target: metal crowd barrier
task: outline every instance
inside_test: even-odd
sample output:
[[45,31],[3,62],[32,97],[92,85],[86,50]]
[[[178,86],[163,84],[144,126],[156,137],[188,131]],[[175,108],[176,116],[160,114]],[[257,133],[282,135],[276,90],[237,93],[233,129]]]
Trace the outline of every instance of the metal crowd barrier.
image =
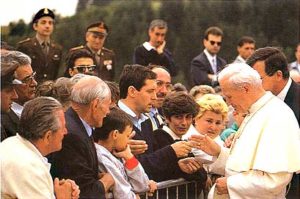
[[[182,178],[179,178],[179,179],[163,181],[157,183],[157,189],[153,195],[154,196],[149,196],[146,189],[144,192],[138,193],[140,195],[141,199],[203,199],[204,195],[203,196],[203,191],[198,190],[197,181],[188,181]],[[109,199],[113,199],[113,196],[111,192],[107,197]],[[180,194],[180,190],[184,189],[184,195]]]

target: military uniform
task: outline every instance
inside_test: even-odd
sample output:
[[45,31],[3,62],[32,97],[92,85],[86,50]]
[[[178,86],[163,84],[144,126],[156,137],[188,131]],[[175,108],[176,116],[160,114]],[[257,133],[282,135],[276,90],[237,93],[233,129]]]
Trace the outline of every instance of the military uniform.
[[69,55],[73,52],[80,49],[86,49],[94,55],[94,59],[96,62],[96,68],[97,76],[101,78],[102,80],[113,81],[114,81],[115,69],[115,54],[113,51],[103,47],[99,53],[96,53],[89,48],[89,47],[85,45],[86,46],[80,46],[72,48],[69,52]]
[[17,50],[22,52],[26,54],[32,59],[32,63],[31,65],[33,69],[33,70],[37,72],[36,79],[39,83],[40,82],[47,80],[55,80],[57,77],[62,57],[62,47],[52,41],[50,41],[50,45],[48,47],[48,51],[47,55],[45,55],[42,49],[42,47],[35,36],[32,38],[28,38],[18,43]]

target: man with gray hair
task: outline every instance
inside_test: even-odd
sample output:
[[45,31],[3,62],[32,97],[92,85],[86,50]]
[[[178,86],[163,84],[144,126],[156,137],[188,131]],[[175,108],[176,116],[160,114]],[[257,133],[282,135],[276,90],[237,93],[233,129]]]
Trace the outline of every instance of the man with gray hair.
[[9,51],[1,54],[1,65],[6,65],[9,67],[16,67],[14,74],[15,82],[19,83],[14,87],[16,92],[18,96],[11,105],[11,110],[7,113],[1,114],[2,118],[1,122],[6,132],[8,137],[11,136],[16,135],[16,132],[18,132],[19,121],[23,108],[24,103],[34,98],[37,85],[37,83],[35,80],[35,72],[33,72],[31,65],[31,61],[30,57],[23,53],[18,51]]
[[177,72],[177,70],[171,53],[166,47],[165,48],[166,44],[165,38],[167,33],[168,28],[167,24],[164,20],[158,19],[151,21],[148,31],[149,38],[149,42],[145,42],[141,45],[136,48],[134,54],[133,59],[133,63],[138,64],[145,66],[147,66],[151,64],[154,65],[160,65],[165,67],[171,75],[171,76],[175,76]]
[[92,133],[95,127],[102,127],[103,118],[108,114],[111,101],[110,90],[106,83],[99,78],[94,76],[83,76],[73,87],[71,93],[71,106],[65,114],[66,120],[66,125],[68,132],[63,141],[63,149],[51,157],[51,162],[53,166],[52,173],[55,176],[65,178],[69,178],[75,181],[79,185],[81,192],[81,198],[105,198],[105,194],[114,183],[114,181],[111,175],[107,173],[100,173],[98,170],[98,164],[96,152],[92,137]]
[[219,167],[213,168],[213,172],[225,176],[216,180],[216,185],[211,190],[208,198],[226,198],[241,198],[280,199],[285,198],[286,188],[291,179],[294,172],[300,171],[300,152],[299,127],[295,116],[290,108],[281,100],[276,97],[270,92],[263,90],[262,81],[258,73],[248,65],[243,63],[231,64],[220,72],[219,76],[219,81],[223,94],[227,101],[236,110],[247,114],[234,138],[232,145],[230,149],[224,148],[219,146],[207,136],[192,136],[192,140],[197,142],[196,147],[217,158],[215,164]]
[[49,97],[40,97],[26,103],[21,116],[19,133],[15,136],[6,139],[0,144],[1,170],[1,198],[59,198],[64,199],[68,198],[72,199],[79,198],[79,189],[73,180],[60,180],[57,178],[54,179],[54,184],[49,171],[51,165],[50,165],[45,157],[52,152],[59,151],[62,147],[62,141],[66,133],[64,112],[63,111],[62,106],[56,99]]

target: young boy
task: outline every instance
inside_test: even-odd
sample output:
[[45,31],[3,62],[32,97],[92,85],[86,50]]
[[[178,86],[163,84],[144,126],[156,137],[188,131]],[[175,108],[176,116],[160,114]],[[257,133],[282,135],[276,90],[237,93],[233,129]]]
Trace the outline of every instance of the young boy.
[[143,168],[136,158],[132,154],[128,145],[128,141],[132,132],[132,123],[128,115],[117,107],[111,109],[110,113],[104,118],[102,128],[96,128],[93,134],[96,148],[99,166],[99,170],[110,173],[114,179],[115,183],[112,190],[114,199],[123,198],[134,199],[140,197],[134,192],[144,192],[148,190],[152,193],[156,188],[156,184],[154,181],[150,181]]

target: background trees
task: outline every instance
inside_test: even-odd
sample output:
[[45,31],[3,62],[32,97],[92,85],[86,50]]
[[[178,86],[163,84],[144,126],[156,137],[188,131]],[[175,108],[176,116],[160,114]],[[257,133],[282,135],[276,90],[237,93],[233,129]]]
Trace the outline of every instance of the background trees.
[[[62,45],[66,51],[71,48],[78,45],[84,44],[84,35],[86,26],[92,22],[99,20],[104,20],[108,25],[110,29],[109,35],[106,41],[106,47],[112,49],[116,52],[118,69],[117,74],[122,70],[123,65],[132,62],[132,56],[134,48],[148,39],[147,34],[147,30],[150,20],[157,18],[162,18],[168,22],[169,28],[167,39],[167,46],[173,53],[177,65],[180,70],[179,75],[174,79],[187,85],[189,80],[189,69],[191,60],[203,50],[202,40],[205,29],[210,26],[216,25],[222,28],[225,34],[221,51],[220,56],[225,57],[229,63],[235,58],[237,41],[241,36],[246,35],[254,37],[257,42],[257,47],[272,46],[281,46],[290,61],[294,60],[294,48],[299,41],[299,10],[300,4],[298,0],[265,0],[219,1],[209,0],[205,1],[173,0],[158,0],[154,1],[138,0],[123,1],[115,0],[97,0],[91,1],[79,0],[76,15],[65,18],[58,17],[54,35],[55,40]],[[1,32],[2,40],[6,41],[13,46],[19,41],[29,36],[33,35],[30,25],[23,22],[25,21],[20,21],[16,23],[12,23]]]

